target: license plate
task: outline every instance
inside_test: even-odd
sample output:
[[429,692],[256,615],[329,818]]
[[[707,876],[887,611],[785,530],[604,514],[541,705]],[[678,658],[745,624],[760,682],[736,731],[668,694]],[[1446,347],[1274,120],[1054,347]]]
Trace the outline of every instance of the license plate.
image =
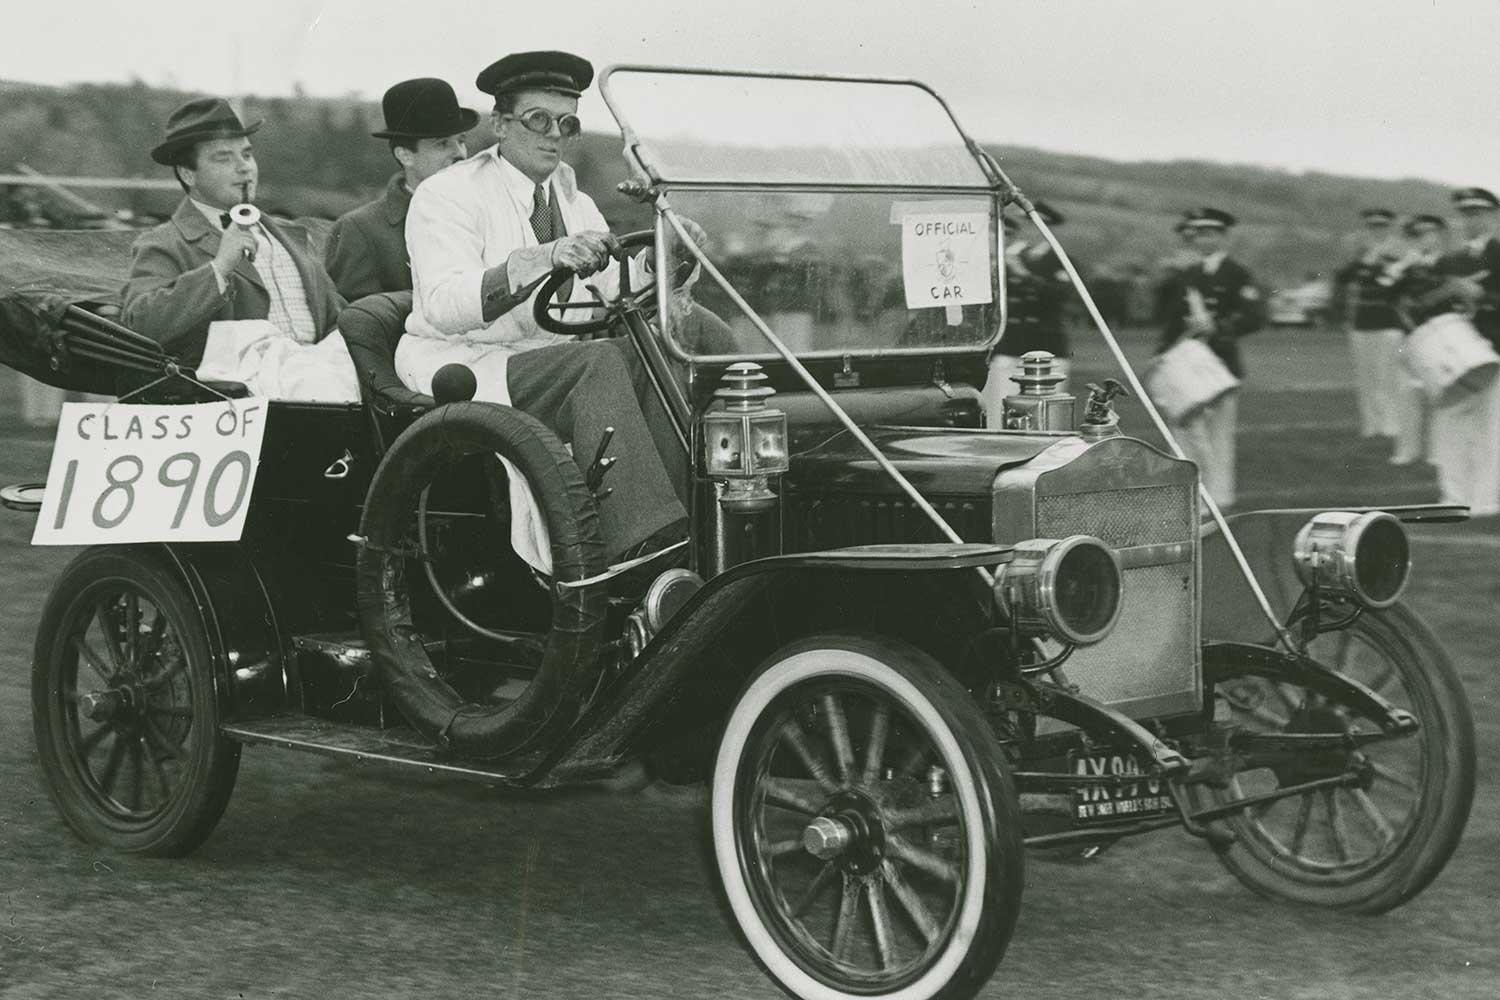
[[1116,782],[1108,780],[1073,786],[1073,815],[1077,822],[1106,822],[1136,819],[1168,812],[1176,807],[1162,780],[1146,776],[1138,758],[1131,753],[1104,753],[1093,755],[1073,754],[1069,755],[1069,769],[1074,776],[1107,778],[1140,776],[1138,780]]

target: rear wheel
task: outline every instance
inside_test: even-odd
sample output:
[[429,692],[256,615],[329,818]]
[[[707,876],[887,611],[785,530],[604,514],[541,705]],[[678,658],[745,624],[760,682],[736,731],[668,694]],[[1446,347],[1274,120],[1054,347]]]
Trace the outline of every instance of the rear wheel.
[[760,669],[734,706],[717,754],[711,812],[717,862],[731,908],[752,950],[785,989],[803,998],[898,997],[914,1000],[973,996],[998,965],[1015,925],[1023,885],[1017,799],[997,746],[973,700],[938,663],[914,648],[884,639],[823,635],[785,648]]
[[[1411,612],[1400,606],[1364,613],[1348,629],[1319,636],[1309,647],[1308,654],[1417,716],[1421,728],[1410,736],[1366,744],[1361,750],[1340,752],[1336,761],[1308,762],[1317,772],[1298,773],[1296,765],[1237,774],[1224,792],[1196,791],[1202,805],[1217,804],[1346,768],[1363,773],[1360,785],[1310,792],[1251,809],[1225,822],[1238,838],[1218,852],[1228,869],[1256,892],[1302,903],[1369,913],[1385,912],[1413,898],[1439,874],[1461,838],[1474,793],[1475,751],[1472,719],[1464,691],[1440,644]],[[1296,687],[1257,677],[1243,677],[1218,684],[1217,692],[1239,727],[1262,732],[1379,732],[1376,722]]]
[[240,747],[219,734],[220,715],[207,636],[198,608],[173,569],[157,556],[137,549],[101,548],[84,552],[62,573],[44,609],[35,649],[32,684],[34,734],[49,793],[66,823],[83,839],[123,852],[173,857],[189,853],[208,836],[224,811],[236,780]]

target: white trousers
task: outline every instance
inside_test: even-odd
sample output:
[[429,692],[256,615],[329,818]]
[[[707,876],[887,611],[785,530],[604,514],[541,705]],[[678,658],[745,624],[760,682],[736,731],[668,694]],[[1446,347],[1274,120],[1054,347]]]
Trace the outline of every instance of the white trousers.
[[1482,390],[1467,395],[1455,402],[1432,409],[1430,446],[1433,463],[1436,467],[1443,502],[1468,504],[1474,517],[1500,514],[1500,381],[1494,381]]
[[1403,333],[1397,329],[1375,330],[1348,330],[1347,337],[1353,362],[1359,421],[1359,432],[1362,437],[1382,436],[1396,438],[1398,431],[1397,415],[1390,404],[1405,379],[1399,355]]
[[1212,405],[1199,410],[1186,420],[1170,426],[1187,458],[1198,464],[1201,480],[1219,507],[1230,507],[1236,502],[1235,477],[1237,413],[1237,392],[1229,392]]
[[[1003,403],[1006,396],[1019,392],[1019,386],[1012,380],[1012,376],[1019,375],[1022,369],[1020,358],[996,352],[991,358],[986,382],[982,392],[982,404],[985,414],[987,428],[1002,428]],[[1053,369],[1066,377],[1070,371],[1070,361],[1065,358],[1054,358]],[[1068,392],[1068,384],[1066,379],[1058,385],[1058,392]],[[1081,402],[1074,410],[1081,416],[1082,410]]]

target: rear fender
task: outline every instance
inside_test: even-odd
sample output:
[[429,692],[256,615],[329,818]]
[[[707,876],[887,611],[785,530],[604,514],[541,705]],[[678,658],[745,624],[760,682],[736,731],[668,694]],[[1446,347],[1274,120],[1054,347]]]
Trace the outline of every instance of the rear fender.
[[289,641],[278,616],[262,569],[244,546],[235,544],[163,544],[158,547],[178,571],[199,610],[215,662],[215,673],[223,721],[244,721],[299,707],[294,672],[294,658],[288,655]]
[[577,728],[578,736],[548,764],[565,769],[590,762],[638,755],[668,739],[708,728],[716,731],[749,674],[774,651],[803,636],[824,631],[867,631],[905,640],[950,665],[958,662],[965,644],[995,623],[993,597],[975,568],[1007,561],[1010,548],[984,544],[874,546],[768,558],[742,564],[713,579],[674,617],[587,712]]
[[[1245,556],[1279,619],[1284,622],[1303,589],[1292,562],[1295,535],[1313,516],[1328,510],[1367,511],[1384,510],[1406,523],[1456,523],[1468,519],[1467,507],[1437,504],[1382,507],[1331,507],[1257,510],[1229,516],[1228,521]],[[1202,534],[1202,637],[1207,640],[1265,643],[1274,638],[1216,523],[1206,522]]]

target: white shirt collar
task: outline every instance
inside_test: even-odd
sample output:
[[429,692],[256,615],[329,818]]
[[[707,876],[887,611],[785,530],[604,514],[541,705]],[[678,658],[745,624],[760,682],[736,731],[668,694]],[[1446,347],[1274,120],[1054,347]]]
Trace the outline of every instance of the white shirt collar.
[[221,216],[225,214],[225,210],[215,208],[194,198],[189,198],[190,202],[201,212],[208,221],[212,229],[217,232],[222,231],[224,227],[221,221]]
[[1204,273],[1212,275],[1216,273],[1227,255],[1227,251],[1221,250],[1203,258],[1202,263]]
[[[497,144],[490,147],[487,152],[499,166],[503,183],[506,189],[519,206],[529,215],[533,206],[534,193],[537,183],[500,155]],[[553,183],[560,179],[561,168],[559,167],[542,184],[545,199],[550,203]]]

